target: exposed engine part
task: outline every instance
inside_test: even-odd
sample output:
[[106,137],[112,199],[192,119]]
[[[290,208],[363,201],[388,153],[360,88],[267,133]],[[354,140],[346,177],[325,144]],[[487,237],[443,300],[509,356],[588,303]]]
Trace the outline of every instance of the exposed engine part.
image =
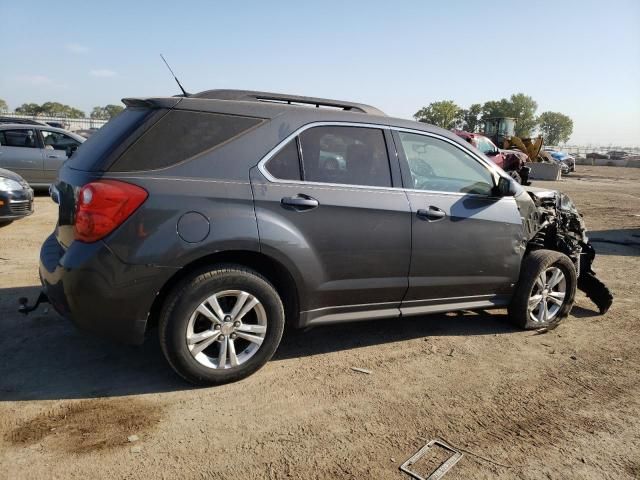
[[592,266],[595,256],[595,251],[587,236],[584,221],[571,200],[567,195],[554,191],[541,191],[527,190],[536,205],[537,209],[539,227],[537,231],[533,230],[532,235],[528,243],[528,250],[543,248],[559,251],[571,258],[575,265],[578,276],[578,288],[584,292],[590,300],[595,303],[602,315],[612,306],[613,297],[609,289],[597,278]]

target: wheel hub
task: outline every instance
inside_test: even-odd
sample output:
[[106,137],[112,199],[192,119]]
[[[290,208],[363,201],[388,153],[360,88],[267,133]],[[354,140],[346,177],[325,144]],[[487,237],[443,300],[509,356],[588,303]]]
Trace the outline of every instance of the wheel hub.
[[222,334],[223,335],[227,336],[234,332],[235,331],[235,327],[234,322],[228,321],[222,323],[220,330]]

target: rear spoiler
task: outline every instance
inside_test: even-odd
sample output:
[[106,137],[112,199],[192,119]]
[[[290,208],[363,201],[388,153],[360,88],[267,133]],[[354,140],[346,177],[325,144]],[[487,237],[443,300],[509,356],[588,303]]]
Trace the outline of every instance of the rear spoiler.
[[139,107],[153,109],[158,109],[163,108],[170,109],[176,106],[182,99],[182,97],[160,97],[156,98],[123,98],[122,101],[127,107]]

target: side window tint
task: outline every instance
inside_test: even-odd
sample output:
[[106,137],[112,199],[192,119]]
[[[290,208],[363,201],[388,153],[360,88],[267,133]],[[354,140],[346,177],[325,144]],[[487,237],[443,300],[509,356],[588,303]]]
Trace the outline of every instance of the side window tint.
[[2,145],[10,147],[17,147],[36,148],[37,145],[35,131],[30,129],[17,129],[15,130],[3,130],[4,136],[2,140]]
[[300,135],[305,181],[329,183],[387,187],[391,187],[391,177],[389,163],[384,137],[383,130],[358,127],[327,126],[308,129]]
[[266,163],[265,167],[272,176],[278,179],[287,180],[299,180],[301,179],[299,158],[297,140],[293,138],[288,144]]
[[490,195],[493,187],[493,180],[491,172],[479,162],[459,148],[445,141],[422,135],[400,132],[399,134],[408,164],[414,189],[462,193],[468,193]]
[[171,110],[152,127],[119,158],[110,166],[110,171],[130,171],[159,169],[176,164],[219,146],[239,136],[262,121],[256,118],[222,114],[175,110]]

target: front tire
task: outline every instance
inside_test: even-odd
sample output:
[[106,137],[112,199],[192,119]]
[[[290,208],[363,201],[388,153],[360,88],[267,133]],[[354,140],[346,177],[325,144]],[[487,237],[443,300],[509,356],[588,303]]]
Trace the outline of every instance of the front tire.
[[577,282],[575,265],[567,256],[559,252],[548,250],[536,250],[529,253],[524,260],[515,293],[508,310],[511,321],[523,329],[535,329],[555,325],[568,315],[574,303]]
[[200,385],[217,385],[239,380],[252,374],[264,365],[274,354],[281,340],[285,321],[283,304],[276,290],[265,278],[255,271],[236,265],[222,265],[215,268],[208,268],[195,272],[182,281],[168,296],[162,309],[159,322],[159,335],[161,347],[169,363],[176,372],[190,382]]

